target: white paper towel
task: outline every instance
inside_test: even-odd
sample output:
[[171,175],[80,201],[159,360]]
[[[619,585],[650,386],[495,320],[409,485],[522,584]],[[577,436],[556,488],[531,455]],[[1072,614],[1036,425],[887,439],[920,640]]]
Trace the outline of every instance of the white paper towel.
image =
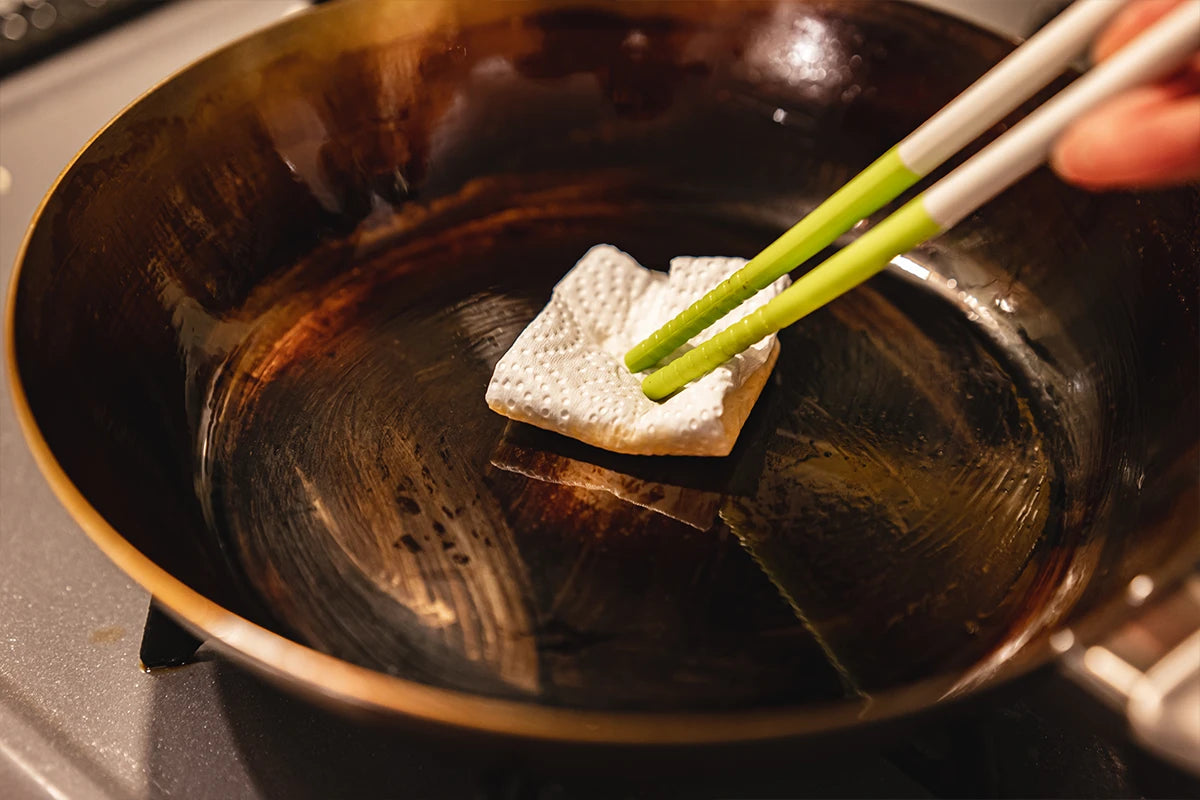
[[[622,362],[625,352],[742,266],[744,259],[678,257],[671,260],[669,275],[649,270],[615,247],[600,245],[593,247],[555,287],[550,301],[499,361],[486,392],[487,405],[504,416],[556,432],[611,451],[634,454],[723,456],[729,453],[770,372],[779,351],[775,335],[768,337],[663,402],[650,401],[641,390],[642,374],[631,374]],[[777,296],[790,283],[785,276],[685,344],[693,347]]]

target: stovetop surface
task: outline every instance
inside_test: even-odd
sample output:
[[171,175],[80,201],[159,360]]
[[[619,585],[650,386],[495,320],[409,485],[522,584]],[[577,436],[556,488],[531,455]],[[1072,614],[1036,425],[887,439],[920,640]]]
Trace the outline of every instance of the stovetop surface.
[[[369,796],[419,798],[593,798],[873,796],[1127,796],[1160,790],[1145,788],[1138,755],[1080,726],[1072,713],[1042,708],[1036,698],[982,706],[945,725],[927,730],[910,743],[858,752],[774,772],[672,779],[668,782],[605,767],[590,775],[558,775],[546,765],[505,757],[482,762],[432,748],[414,735],[370,730],[278,692],[202,648],[197,663],[148,675],[138,669],[138,651],[150,598],[94,548],[54,498],[30,457],[14,419],[10,393],[0,391],[0,795],[9,798],[216,798]],[[0,284],[6,288],[22,233],[52,179],[93,132],[153,82],[219,45],[305,5],[302,0],[184,0],[166,4],[0,81]],[[1054,0],[920,0],[956,9],[1010,33],[1021,34],[1043,19]],[[0,37],[11,10],[0,7]]]

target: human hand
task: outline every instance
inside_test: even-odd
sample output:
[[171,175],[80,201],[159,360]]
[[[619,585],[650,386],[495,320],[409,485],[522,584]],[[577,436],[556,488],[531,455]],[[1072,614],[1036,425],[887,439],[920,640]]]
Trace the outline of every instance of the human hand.
[[[1057,142],[1051,156],[1051,166],[1065,180],[1091,189],[1146,188],[1181,184],[1200,179],[1200,53],[1196,54],[1182,71],[1162,82],[1134,89],[1117,96],[1075,122]],[[1093,45],[1093,59],[1098,62],[1109,56],[1184,0],[1137,0],[1120,12]],[[1200,10],[1194,23],[1200,26]]]

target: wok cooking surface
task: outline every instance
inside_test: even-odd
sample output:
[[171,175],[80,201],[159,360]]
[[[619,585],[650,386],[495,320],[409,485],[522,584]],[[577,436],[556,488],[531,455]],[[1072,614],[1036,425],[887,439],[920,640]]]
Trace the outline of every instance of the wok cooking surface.
[[[623,185],[624,205],[605,203],[611,180],[533,191],[499,181],[439,204],[450,223],[427,217],[420,233],[373,230],[368,245],[331,244],[280,277],[253,300],[263,310],[215,378],[202,433],[200,486],[212,519],[267,606],[304,642],[358,664],[448,688],[584,707],[667,710],[765,707],[853,697],[932,674],[967,668],[1003,638],[1030,603],[1056,522],[1053,470],[1016,368],[1032,354],[1006,360],[943,276],[880,280],[786,332],[779,366],[734,454],[726,459],[618,457],[503,419],[481,400],[494,364],[545,301],[567,265],[606,234],[634,254],[709,253],[749,255],[773,230],[707,203],[640,200],[637,186]],[[779,139],[768,120],[758,126],[763,140]]]

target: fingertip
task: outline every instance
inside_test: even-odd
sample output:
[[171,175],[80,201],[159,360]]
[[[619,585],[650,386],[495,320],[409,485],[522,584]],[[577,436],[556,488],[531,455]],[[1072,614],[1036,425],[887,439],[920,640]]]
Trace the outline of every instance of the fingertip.
[[1089,188],[1097,183],[1093,161],[1089,156],[1091,136],[1087,126],[1077,123],[1070,128],[1058,140],[1052,150],[1049,162],[1051,167],[1064,181]]
[[1071,160],[1071,156],[1069,146],[1060,141],[1055,146],[1051,154],[1049,164],[1052,170],[1063,180],[1070,183],[1077,183],[1076,177]]
[[1152,104],[1136,93],[1103,106],[1074,123],[1055,144],[1050,157],[1050,165],[1064,180],[1088,188],[1144,188],[1184,183],[1200,176],[1200,97]]

